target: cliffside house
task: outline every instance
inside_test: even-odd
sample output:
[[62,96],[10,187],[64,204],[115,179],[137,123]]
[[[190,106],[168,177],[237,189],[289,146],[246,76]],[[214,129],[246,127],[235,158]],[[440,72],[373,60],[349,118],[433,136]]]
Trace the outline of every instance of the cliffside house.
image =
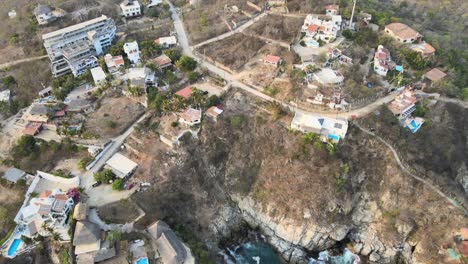
[[155,43],[159,45],[163,48],[170,48],[175,46],[176,44],[177,46],[177,38],[174,36],[170,36],[166,37],[161,37],[155,40]]
[[205,114],[210,117],[216,122],[221,114],[223,113],[223,109],[219,106],[213,106],[208,109],[207,110]]
[[179,114],[179,122],[188,126],[192,126],[201,123],[202,111],[200,110],[189,107],[189,108]]
[[329,139],[336,143],[338,143],[340,139],[345,138],[347,132],[348,126],[347,120],[336,119],[327,117],[322,117],[296,111],[293,119],[291,123],[291,128],[306,133],[311,132],[320,135],[321,139],[325,142],[329,140]]
[[43,124],[38,122],[28,122],[25,128],[22,132],[23,135],[27,135],[34,136],[38,135],[42,130],[43,128]]
[[136,0],[124,0],[120,5],[121,10],[122,12],[122,16],[126,17],[127,18],[139,16],[141,15],[141,7],[138,1]]
[[416,41],[419,41],[423,36],[419,33],[410,27],[404,24],[400,23],[392,23],[385,26],[385,33],[389,34],[391,37],[402,43],[412,43]]
[[18,180],[23,179],[25,178],[27,174],[23,171],[14,167],[11,167],[5,172],[2,178],[3,178],[8,181],[13,183],[17,183]]
[[340,90],[338,89],[328,89],[324,88],[326,89],[316,89],[312,92],[310,97],[306,99],[306,101],[316,105],[325,105],[332,109],[342,109],[347,108],[348,104],[344,99]]
[[56,18],[53,14],[51,8],[45,5],[38,5],[34,10],[33,12],[39,25],[44,25],[55,20]]
[[333,4],[325,6],[326,15],[330,16],[334,15],[338,15],[339,13],[339,5]]
[[137,41],[132,41],[134,42],[129,42],[124,44],[123,48],[129,60],[132,64],[138,64],[136,63],[140,62],[140,53]]
[[117,177],[122,179],[130,177],[136,170],[138,166],[138,164],[119,153],[115,153],[106,163],[106,167],[112,170],[112,171]]
[[192,89],[188,86],[184,88],[175,93],[175,95],[179,96],[187,100],[190,99],[192,93]]
[[77,221],[74,233],[73,246],[75,246],[75,254],[78,255],[90,252],[95,252],[100,249],[101,239],[100,240],[101,235],[101,231],[98,225],[88,221]]
[[447,74],[438,68],[434,68],[432,69],[423,75],[424,79],[428,80],[431,83],[439,81],[443,79],[447,76]]
[[151,237],[155,242],[160,257],[163,263],[180,264],[184,263],[188,255],[187,249],[182,242],[167,224],[163,221],[159,220],[147,227],[147,229]]
[[154,59],[154,63],[159,67],[159,69],[163,70],[167,68],[172,67],[172,61],[169,57],[164,54],[161,55]]
[[269,55],[267,55],[263,60],[265,64],[273,65],[273,66],[277,67],[281,64],[282,60],[279,56]]
[[321,18],[317,15],[308,14],[306,18],[302,27],[302,32],[304,32],[307,38],[304,38],[304,41],[307,46],[316,46],[310,44],[308,38],[311,38],[317,41],[320,40],[325,42],[329,42],[335,40],[339,31],[340,31],[342,23],[342,18],[338,15],[327,16],[323,18]]
[[90,101],[86,99],[73,99],[65,103],[66,104],[65,109],[64,107],[65,112],[79,113],[88,113],[92,111],[93,109],[93,107]]
[[414,112],[416,109],[415,103],[417,102],[417,99],[415,95],[415,92],[408,89],[404,89],[393,101],[388,104],[388,107],[391,112],[401,120],[402,120],[410,116],[412,112]]
[[106,81],[106,74],[100,66],[93,68],[90,69],[93,80],[96,86],[97,85],[103,85]]
[[46,123],[50,119],[53,114],[53,106],[50,106],[45,104],[33,103],[23,115],[23,119],[27,121],[36,122]]
[[104,58],[105,60],[106,65],[109,72],[110,73],[114,75],[114,74],[118,74],[120,73],[120,69],[124,67],[125,64],[124,61],[123,57],[121,55],[117,56],[113,56],[110,54],[106,54]]
[[429,56],[434,55],[436,50],[435,49],[433,46],[426,42],[422,42],[417,44],[412,44],[410,47],[412,50],[419,53],[423,56]]
[[384,76],[386,76],[390,68],[394,66],[394,64],[391,59],[390,53],[388,49],[381,45],[379,45],[374,55],[374,71],[378,74]]
[[45,88],[38,92],[38,94],[40,98],[44,98],[52,95],[52,87],[48,86],[50,87]]
[[46,190],[39,194],[39,196],[31,199],[28,205],[24,207],[20,210],[20,217],[17,222],[22,228],[20,229],[26,229],[25,235],[31,238],[35,237],[37,234],[46,235],[50,235],[41,227],[44,225],[51,227],[55,229],[65,227],[68,216],[72,209],[74,204],[73,199],[59,189],[55,189],[53,190]]

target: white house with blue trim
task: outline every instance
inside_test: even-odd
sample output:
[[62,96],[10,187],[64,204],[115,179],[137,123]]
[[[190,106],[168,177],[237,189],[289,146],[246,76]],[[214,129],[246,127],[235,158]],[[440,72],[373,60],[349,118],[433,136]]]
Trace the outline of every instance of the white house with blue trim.
[[338,119],[327,117],[313,115],[297,111],[291,123],[291,128],[306,133],[310,132],[314,133],[319,134],[323,141],[328,141],[330,138],[333,142],[338,143],[340,139],[345,138],[347,132],[348,126],[348,121],[345,119]]

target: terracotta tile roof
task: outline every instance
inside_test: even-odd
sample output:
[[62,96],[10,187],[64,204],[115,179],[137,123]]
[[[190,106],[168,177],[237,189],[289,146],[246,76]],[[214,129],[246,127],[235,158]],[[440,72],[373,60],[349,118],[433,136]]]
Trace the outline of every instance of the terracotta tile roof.
[[430,55],[434,53],[435,53],[435,48],[431,45],[428,43],[424,42],[422,43],[411,45],[411,47],[410,48],[414,51],[421,53],[423,55]]
[[218,106],[213,106],[209,108],[206,112],[207,115],[213,117],[213,118],[217,118],[221,113],[222,115],[223,110],[222,107]]
[[185,111],[181,113],[180,112],[180,117],[189,122],[194,122],[201,119],[201,111],[197,109],[190,108]]
[[464,240],[468,240],[468,228],[461,228],[460,231],[461,235]]
[[439,69],[438,68],[434,68],[425,74],[425,77],[428,79],[432,81],[437,81],[442,79],[446,77],[448,75]]
[[192,89],[188,86],[184,88],[175,93],[177,95],[182,97],[186,99],[189,99],[191,97]]
[[314,24],[310,25],[309,25],[307,29],[307,31],[312,32],[317,32],[319,28],[319,26]]
[[339,5],[331,4],[333,5],[328,5],[325,7],[327,11],[328,10],[339,10]]
[[29,122],[25,127],[25,128],[22,132],[23,134],[28,135],[34,136],[38,134],[42,128],[42,123],[33,122]]
[[40,193],[39,198],[48,198],[52,193],[52,191],[50,190],[46,190]]
[[410,27],[404,24],[400,23],[392,23],[388,25],[385,28],[389,30],[395,35],[403,39],[413,38],[416,39],[416,38],[421,35],[416,31]]
[[65,194],[57,194],[56,196],[55,194],[55,199],[58,200],[68,200],[68,196]]
[[267,55],[264,59],[264,61],[272,64],[278,64],[280,62],[281,58],[277,56],[269,55]]
[[468,255],[468,241],[463,241],[457,246],[461,254],[465,257],[467,257]]
[[172,60],[167,56],[163,54],[164,55],[158,56],[158,57],[154,59],[155,64],[159,65],[157,66],[162,66],[172,63]]

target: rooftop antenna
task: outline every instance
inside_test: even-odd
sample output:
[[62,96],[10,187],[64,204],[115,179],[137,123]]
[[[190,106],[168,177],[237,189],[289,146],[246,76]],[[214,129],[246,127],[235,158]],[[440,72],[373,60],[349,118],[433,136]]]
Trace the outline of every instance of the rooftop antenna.
[[353,6],[350,20],[349,29],[352,29],[353,18],[354,16],[355,8],[357,0],[353,0]]

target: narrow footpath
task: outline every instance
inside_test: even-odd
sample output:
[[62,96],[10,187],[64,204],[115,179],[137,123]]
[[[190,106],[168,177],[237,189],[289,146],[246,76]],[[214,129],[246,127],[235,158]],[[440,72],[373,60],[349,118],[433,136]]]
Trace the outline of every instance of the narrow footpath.
[[461,211],[467,216],[468,214],[468,210],[456,201],[445,194],[436,187],[431,183],[424,179],[410,172],[408,168],[404,166],[397,152],[392,145],[379,136],[355,123],[353,125],[355,126],[365,133],[374,137],[387,146],[391,151],[398,165],[399,165],[403,172],[420,182],[427,186],[434,192],[440,196],[445,199],[451,204]]

